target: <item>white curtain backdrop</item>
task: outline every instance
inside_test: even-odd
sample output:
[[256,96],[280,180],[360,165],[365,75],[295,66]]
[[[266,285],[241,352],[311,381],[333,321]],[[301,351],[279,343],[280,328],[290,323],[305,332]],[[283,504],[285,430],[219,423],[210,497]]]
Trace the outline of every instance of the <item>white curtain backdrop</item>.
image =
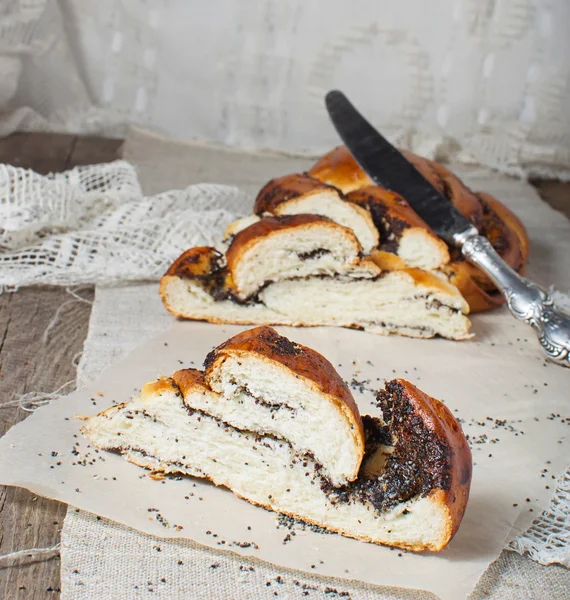
[[293,153],[318,154],[339,143],[323,109],[323,96],[330,88],[342,88],[382,131],[400,144],[427,155],[479,163],[520,175],[570,176],[570,2],[566,0],[355,0],[240,0],[96,0],[3,0],[0,4],[0,134],[36,129],[121,135],[130,122],[179,138],[253,149],[267,148]]

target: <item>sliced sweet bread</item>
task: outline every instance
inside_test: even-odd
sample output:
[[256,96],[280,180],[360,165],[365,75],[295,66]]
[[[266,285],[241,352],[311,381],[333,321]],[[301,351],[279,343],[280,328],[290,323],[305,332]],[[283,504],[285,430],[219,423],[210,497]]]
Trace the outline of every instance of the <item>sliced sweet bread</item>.
[[324,216],[339,224],[349,228],[355,233],[364,253],[368,254],[378,246],[379,240],[378,232],[368,210],[352,202],[347,202],[345,197],[339,190],[305,174],[294,174],[272,179],[259,192],[254,205],[254,211],[256,215],[270,214],[277,215],[310,214]]
[[212,248],[192,248],[176,260],[161,280],[160,293],[166,308],[176,316],[190,319],[243,324],[279,324],[299,326],[333,325],[362,329],[378,333],[396,333],[417,337],[431,337],[439,335],[453,339],[469,338],[468,307],[456,288],[434,274],[418,269],[383,270],[376,262],[361,255],[361,247],[355,235],[349,229],[312,214],[264,218],[243,230],[234,237],[225,257]]
[[253,503],[354,538],[414,550],[441,550],[457,532],[467,504],[471,477],[471,454],[462,430],[447,407],[404,380],[393,380],[376,396],[384,418],[360,417],[352,396],[330,363],[317,353],[277,335],[273,330],[264,327],[240,334],[219,347],[205,360],[206,372],[188,369],[144,386],[140,396],[88,418],[81,431],[99,448],[121,452],[129,461],[158,473],[178,473],[206,478]]
[[[495,249],[507,264],[520,273],[524,273],[529,253],[529,240],[524,226],[515,214],[498,200],[488,194],[474,192],[455,175],[442,165],[405,151],[403,153],[419,172],[479,230],[480,234],[488,238]],[[503,304],[504,298],[491,281],[481,270],[466,261],[457,248],[449,248],[449,260],[437,267],[442,276],[457,287],[469,304],[471,312],[482,311]],[[376,217],[375,222],[380,231],[380,246],[389,241],[392,234],[397,243],[383,246],[400,257],[412,258],[412,263],[404,261],[406,265],[427,268],[435,268],[433,241],[434,233],[419,217],[414,221],[407,215],[398,221],[396,231],[388,220],[385,224]],[[369,190],[374,183],[359,166],[345,146],[339,146],[321,157],[309,171],[309,175],[325,184],[336,188],[349,200],[355,201],[360,190]],[[401,234],[404,229],[417,228],[423,226],[427,232],[423,239],[416,238],[418,244],[414,244],[412,253],[399,247],[404,238]],[[387,197],[382,192],[392,193],[382,188],[376,188],[379,192],[374,193],[380,210],[385,212]],[[415,262],[421,252],[419,244],[423,241],[427,263]]]
[[430,270],[440,269],[449,262],[450,258],[448,247],[415,212],[401,196],[389,190],[376,186],[369,186],[350,192],[347,196],[347,201],[366,208],[370,213],[380,234],[380,242],[378,250],[394,254],[401,258],[406,266]]
[[362,248],[357,238],[352,230],[337,224],[325,217],[304,214],[300,215],[263,218],[242,230],[234,237],[226,253],[227,268],[236,294],[239,298],[244,300],[258,292],[267,283],[285,279],[299,279],[310,276],[321,275],[332,275],[336,273],[373,277],[379,273],[372,263],[360,260]]

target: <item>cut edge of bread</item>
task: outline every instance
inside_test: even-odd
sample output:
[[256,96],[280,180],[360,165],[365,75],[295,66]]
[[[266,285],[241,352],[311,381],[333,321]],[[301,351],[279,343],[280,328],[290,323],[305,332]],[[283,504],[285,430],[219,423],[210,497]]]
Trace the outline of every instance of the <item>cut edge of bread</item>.
[[235,235],[226,253],[227,268],[235,293],[240,299],[244,300],[254,295],[267,283],[283,279],[298,278],[314,275],[330,275],[338,272],[349,271],[359,265],[362,248],[353,231],[321,216],[303,214],[264,218],[250,225]]
[[[296,449],[313,452],[335,485],[354,480],[358,474],[364,452],[364,435],[359,410],[347,385],[327,359],[315,350],[289,340],[267,326],[260,326],[237,334],[210,352],[204,362],[205,369],[204,382],[219,397],[226,411],[231,404],[234,410],[228,423],[241,429],[250,427],[256,418],[255,410],[264,415],[255,429],[289,439]],[[272,405],[267,408],[264,398],[271,397]],[[309,439],[320,442],[309,447]]]
[[[160,280],[159,292],[166,309],[176,317],[218,323],[265,325],[314,326],[335,326],[357,329],[385,335],[394,333],[415,337],[428,338],[437,335],[451,339],[461,340],[470,338],[470,322],[466,315],[470,309],[455,287],[435,274],[416,269],[385,271],[379,279],[360,279],[347,277],[327,278],[312,278],[269,283],[258,295],[256,302],[238,303],[230,299],[216,299],[201,279],[170,274]],[[397,303],[394,296],[400,288],[405,290],[405,296],[400,295]],[[386,290],[391,291],[392,297],[387,297]]]
[[[119,451],[131,462],[157,473],[170,474],[185,474],[208,479],[216,485],[228,488],[238,496],[252,503],[343,535],[378,544],[385,544],[417,552],[425,550],[438,551],[445,547],[458,529],[466,507],[471,476],[471,454],[460,427],[446,407],[403,380],[388,383],[404,387],[406,396],[412,397],[415,412],[429,430],[437,434],[437,440],[449,447],[449,482],[448,489],[435,487],[379,512],[365,499],[358,503],[331,500],[325,490],[317,484],[320,479],[319,470],[310,458],[299,457],[285,440],[259,435],[254,432],[237,430],[198,411],[188,411],[183,406],[189,396],[204,393],[203,377],[198,372],[183,394],[173,378],[163,378],[144,387],[141,397],[110,408],[86,420],[81,430],[98,448]],[[138,423],[135,431],[145,439],[138,444],[136,435],[130,433],[133,421]],[[230,453],[223,449],[228,443],[234,450]],[[254,472],[250,482],[247,474]],[[239,462],[248,459],[241,468]],[[409,443],[422,443],[419,439]]]
[[438,269],[449,262],[450,258],[448,246],[428,225],[398,193],[376,186],[368,186],[353,191],[347,195],[347,200],[359,206],[366,207],[370,213],[380,236],[380,240],[378,249],[391,252],[398,256],[410,267],[414,267],[430,270]]
[[254,204],[254,214],[261,215],[269,213],[276,215],[309,214],[324,216],[341,225],[353,230],[366,254],[377,247],[379,240],[378,232],[368,211],[352,203],[348,202],[340,190],[324,183],[306,173],[297,173],[283,176],[272,179],[260,190]]

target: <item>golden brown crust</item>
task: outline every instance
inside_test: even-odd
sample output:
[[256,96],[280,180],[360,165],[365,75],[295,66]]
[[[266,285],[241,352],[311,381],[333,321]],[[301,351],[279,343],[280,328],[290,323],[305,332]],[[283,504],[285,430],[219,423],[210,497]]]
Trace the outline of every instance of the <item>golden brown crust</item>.
[[340,197],[341,195],[339,190],[320,181],[306,174],[292,174],[270,180],[260,191],[255,201],[254,208],[254,214],[260,214],[267,212],[278,215],[280,213],[279,206],[285,202],[309,194],[317,192],[328,191]]
[[377,206],[391,219],[399,219],[405,222],[408,227],[418,227],[428,230],[433,236],[437,238],[436,234],[430,228],[413,210],[404,198],[395,192],[374,185],[370,185],[351,192],[347,195],[347,200],[370,209]]
[[[121,403],[112,405],[106,409],[103,410],[96,414],[97,417],[104,416],[108,418],[125,407],[130,403],[126,402]],[[82,433],[87,435],[90,427],[90,422],[93,417],[92,415],[78,415],[74,417],[78,420],[87,422],[87,424],[80,427]]]
[[300,214],[298,215],[268,216],[247,227],[236,235],[226,254],[229,263],[229,256],[231,252],[238,252],[240,247],[246,245],[251,240],[269,235],[274,232],[306,225],[309,223],[324,222],[333,223],[325,217],[314,215]]
[[[487,194],[474,193],[457,177],[443,166],[427,159],[419,157],[409,152],[403,152],[407,159],[465,216],[472,221],[482,235],[486,236],[507,264],[520,273],[524,272],[529,250],[529,241],[524,227],[518,218],[498,200]],[[457,249],[451,249],[451,263],[443,269],[452,284],[458,287],[470,306],[471,312],[479,312],[502,304],[504,299],[487,276],[476,267],[466,262]],[[373,183],[358,165],[345,146],[339,146],[322,157],[309,172],[310,176],[337,187],[351,199],[356,199],[360,197],[356,190],[369,187]],[[378,199],[391,197],[391,191],[384,197],[379,194]],[[420,219],[426,228],[433,233],[425,223]],[[416,226],[420,226],[419,222],[415,220]]]
[[447,475],[449,482],[446,489],[433,490],[428,496],[435,501],[445,505],[449,514],[448,529],[448,534],[440,547],[434,549],[438,550],[442,548],[449,542],[456,532],[462,520],[468,501],[472,472],[472,459],[470,449],[461,427],[447,406],[440,401],[429,396],[404,379],[398,379],[394,381],[400,385],[413,410],[413,415],[419,417],[426,429],[434,434],[441,443],[449,451]]
[[370,259],[383,271],[397,271],[407,269],[407,263],[397,255],[389,252],[378,250],[373,250],[370,255]]
[[186,251],[176,259],[166,272],[165,276],[176,276],[182,278],[192,278],[208,276],[218,268],[223,257],[214,247],[195,247]]
[[168,392],[177,391],[176,385],[174,383],[171,377],[159,377],[157,380],[144,384],[141,390],[141,399],[144,401],[152,397],[157,394],[159,395],[163,393]]
[[353,426],[354,437],[363,454],[364,446],[364,433],[359,411],[355,401],[348,387],[330,362],[316,351],[302,345],[294,343],[277,333],[273,328],[266,326],[261,326],[240,333],[225,342],[213,350],[207,357],[204,364],[206,372],[206,382],[215,364],[232,354],[255,353],[268,360],[278,363],[313,384],[320,391],[328,396],[349,420]]
[[197,369],[190,368],[177,371],[172,375],[171,379],[178,388],[184,397],[189,393],[196,390],[196,388],[200,388],[204,391],[209,391],[209,388],[206,383],[204,377],[204,372]]
[[338,146],[318,160],[308,173],[310,176],[339,189],[345,194],[363,187],[375,184],[364,172],[359,166],[345,146]]

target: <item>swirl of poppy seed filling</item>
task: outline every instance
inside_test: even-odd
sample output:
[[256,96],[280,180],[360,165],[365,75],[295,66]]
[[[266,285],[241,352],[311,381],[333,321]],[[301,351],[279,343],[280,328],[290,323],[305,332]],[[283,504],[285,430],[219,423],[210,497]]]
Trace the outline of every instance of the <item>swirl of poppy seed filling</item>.
[[[377,393],[378,406],[383,410],[384,422],[376,417],[363,416],[363,422],[366,442],[365,449],[365,458],[358,478],[353,482],[341,488],[335,488],[327,481],[323,479],[321,487],[332,502],[361,502],[370,503],[379,514],[388,511],[397,505],[417,496],[426,496],[432,490],[437,488],[448,492],[451,482],[451,455],[444,442],[428,429],[422,419],[415,412],[399,382],[393,381],[386,384],[386,389]],[[375,454],[387,450],[386,459],[382,467],[375,472],[373,468],[369,471],[370,460]]]
[[[220,302],[228,300],[242,306],[249,306],[263,303],[260,299],[260,294],[273,282],[268,281],[258,289],[255,294],[244,300],[238,296],[226,285],[227,271],[226,267],[222,267],[219,271],[214,272],[209,275],[185,277],[188,279],[193,279],[201,284],[203,288],[216,302]],[[450,305],[446,304],[435,298],[430,298],[431,294],[427,293],[425,294],[418,294],[413,297],[414,300],[426,299],[425,306],[427,310],[433,309],[438,311],[443,309],[447,309],[453,314],[460,313],[460,310]],[[384,328],[398,329],[402,326],[383,321],[367,323],[370,326],[378,325]],[[407,325],[407,329],[418,331],[426,331],[431,330],[426,326],[415,326]],[[364,279],[368,282],[381,279],[386,276],[388,272],[383,272],[374,277]],[[311,276],[316,279],[331,279],[332,276],[319,274]],[[365,330],[364,325],[355,325],[351,326],[355,329]],[[292,277],[287,280],[292,281],[303,280],[303,278],[298,278]],[[344,278],[341,275],[333,275],[332,279],[337,279]],[[354,277],[349,279],[349,281],[355,281]]]
[[394,217],[390,217],[387,210],[382,206],[376,203],[371,203],[369,206],[375,225],[379,231],[381,242],[379,246],[379,250],[397,255],[400,242],[404,232],[409,226],[407,222],[401,219]]
[[297,256],[300,260],[304,261],[317,259],[325,255],[331,254],[331,250],[324,248],[319,248],[306,252],[296,252]]
[[[379,515],[417,496],[425,496],[434,489],[450,490],[451,457],[449,449],[425,424],[415,412],[400,383],[396,381],[386,382],[386,389],[377,393],[378,404],[383,411],[384,419],[366,415],[362,417],[365,440],[364,458],[357,480],[340,487],[335,487],[323,473],[323,468],[310,451],[296,453],[291,463],[300,464],[307,470],[305,474],[319,486],[332,504],[345,503],[361,503],[371,506]],[[198,409],[190,407],[184,402],[182,393],[178,390],[176,394],[188,415],[214,422],[219,428],[252,438],[256,444],[270,448],[273,443],[291,446],[290,442],[286,439],[260,431],[238,429],[223,420]],[[119,453],[130,451],[145,457],[159,459],[141,448],[130,446],[106,448]],[[169,467],[182,470],[190,469],[196,474],[207,476],[202,470],[184,462],[185,456],[181,460],[169,462]],[[162,422],[143,409],[130,411],[124,417],[131,419],[139,413],[156,423]],[[299,347],[285,339],[280,351],[285,354],[296,353]],[[215,359],[214,351],[206,358],[207,362]]]

